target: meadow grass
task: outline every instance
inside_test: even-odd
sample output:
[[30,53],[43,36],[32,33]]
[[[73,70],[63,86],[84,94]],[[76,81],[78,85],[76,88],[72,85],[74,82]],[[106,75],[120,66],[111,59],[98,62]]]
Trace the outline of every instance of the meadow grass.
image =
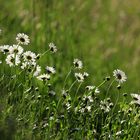
[[[86,1],[80,0],[58,1],[48,0],[44,1],[30,0],[18,1],[14,0],[11,2],[0,0],[1,4],[0,27],[2,30],[0,34],[1,53],[0,58],[2,62],[0,65],[0,96],[0,139],[5,140],[13,139],[17,140],[26,139],[46,140],[51,139],[74,139],[79,140],[90,139],[105,140],[110,139],[135,140],[139,139],[139,112],[140,98],[138,94],[139,90],[139,80],[138,75],[140,67],[139,64],[139,40],[140,36],[139,25],[139,8],[140,2],[136,0],[132,2],[128,1],[102,0],[90,0]],[[20,56],[20,62],[16,64],[15,60],[10,63],[9,60],[5,61],[9,54],[2,49],[7,44],[10,46],[17,44],[22,46],[24,50]],[[113,71],[117,69],[121,69],[126,72],[127,78],[126,82],[120,84],[113,75]],[[17,33],[26,33],[29,37],[30,41],[29,45],[25,46],[15,40]],[[24,68],[21,68],[26,61],[26,51],[33,51],[35,54],[28,53],[35,58],[31,61],[36,63],[32,65],[28,65]],[[57,52],[52,53],[49,45],[52,41],[57,48]],[[41,73],[34,75],[38,64],[41,66]],[[51,72],[46,71],[46,66],[51,66]],[[18,53],[13,53],[15,58]],[[89,76],[85,74],[84,72],[89,73]],[[8,66],[13,62],[13,66]],[[44,73],[48,75],[40,75]],[[134,99],[130,98],[130,94]],[[53,70],[56,71],[53,75]],[[122,71],[121,74],[125,77]],[[73,60],[77,58],[79,60]]]

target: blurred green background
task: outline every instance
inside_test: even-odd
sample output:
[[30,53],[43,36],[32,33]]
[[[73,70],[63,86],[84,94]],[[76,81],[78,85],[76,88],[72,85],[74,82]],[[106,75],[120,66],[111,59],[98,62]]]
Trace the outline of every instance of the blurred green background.
[[128,81],[124,85],[123,92],[139,92],[139,85],[140,81],[139,77],[140,67],[140,23],[140,0],[134,0],[133,1],[127,0],[66,0],[14,0],[10,1],[6,0],[0,0],[0,27],[2,30],[0,37],[0,44],[11,44],[15,43],[15,38],[17,33],[23,32],[29,35],[31,39],[31,44],[24,49],[35,51],[37,53],[41,53],[48,49],[48,42],[54,42],[58,48],[59,52],[52,57],[46,56],[41,62],[42,66],[51,65],[55,65],[60,75],[55,81],[61,81],[66,74],[69,70],[71,65],[74,58],[78,58],[82,60],[85,66],[85,70],[90,74],[89,81],[94,84],[100,83],[105,76],[111,75],[114,69],[120,69],[127,73]]

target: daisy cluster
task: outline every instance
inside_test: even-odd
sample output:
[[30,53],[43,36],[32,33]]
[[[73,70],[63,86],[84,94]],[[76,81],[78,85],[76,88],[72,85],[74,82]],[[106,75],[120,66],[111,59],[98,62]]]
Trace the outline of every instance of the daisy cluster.
[[[38,63],[38,59],[40,58],[40,54],[35,54],[34,52],[30,51],[24,51],[24,49],[22,45],[26,46],[29,45],[30,41],[30,40],[29,36],[23,33],[18,33],[16,37],[17,44],[10,45],[6,45],[0,46],[0,52],[1,52],[5,55],[6,55],[5,61],[7,65],[9,65],[11,67],[18,67],[22,70],[24,70],[28,73],[33,75],[32,76],[37,78],[37,79],[42,81],[46,81],[50,80],[50,75],[55,73],[56,72],[54,67],[46,66],[46,73],[41,74],[41,67]],[[50,43],[49,46],[49,50],[53,53],[55,53],[57,50],[56,46],[52,43]],[[1,61],[0,61],[1,64],[3,62]]]
[[[85,87],[85,91],[83,96],[82,94],[77,100],[79,101],[75,101],[73,98],[74,102],[78,102],[78,105],[74,106],[75,110],[75,113],[79,113],[78,112],[83,114],[89,112],[90,114],[91,110],[94,110],[95,108],[95,107],[93,103],[99,97],[95,97],[100,94],[100,89],[99,89],[105,82],[110,81],[110,76],[107,76],[102,83],[97,86],[93,85],[88,85]],[[81,84],[88,78],[89,74],[87,72],[83,72],[83,63],[80,59],[76,58],[73,62],[73,67],[74,75],[76,79],[76,82]],[[120,89],[122,84],[123,83],[127,80],[127,76],[125,74],[122,70],[117,69],[113,71],[113,75],[114,79],[113,82],[117,81],[117,88]],[[63,98],[64,96],[64,101],[63,103],[67,111],[70,111],[73,105],[72,100],[71,102],[72,98],[70,94],[69,95],[70,90],[69,89],[67,90],[63,89],[62,94]],[[108,99],[101,100],[98,104],[101,110],[106,113],[110,112],[110,111],[114,105],[113,104],[111,101],[111,99],[107,98]],[[72,86],[74,84],[73,82]]]
[[[49,51],[52,53],[57,53],[57,46],[53,43],[48,43],[48,50],[42,54],[37,54],[31,51],[25,51],[23,46],[29,45],[30,39],[27,35],[23,33],[19,33],[16,37],[17,43],[12,45],[4,45],[0,46],[0,51],[4,56],[4,62],[0,61],[0,64],[6,63],[10,68],[18,68],[18,70],[23,71],[27,74],[29,80],[35,79],[41,81],[46,84],[39,84],[35,82],[30,81],[28,85],[25,80],[25,85],[23,85],[23,94],[21,95],[22,105],[18,108],[16,105],[21,103],[17,99],[16,94],[11,93],[16,93],[16,89],[12,88],[8,97],[10,109],[8,108],[8,113],[14,104],[13,111],[16,107],[19,113],[16,119],[19,124],[22,119],[26,122],[28,120],[33,132],[37,133],[37,128],[39,133],[39,134],[45,132],[44,135],[52,133],[52,134],[56,133],[63,134],[64,131],[68,130],[68,135],[73,136],[75,132],[81,134],[82,130],[84,132],[83,135],[87,135],[91,140],[94,136],[96,140],[97,139],[115,138],[119,139],[123,135],[128,133],[124,131],[125,124],[128,120],[132,122],[126,125],[132,124],[129,127],[131,128],[133,124],[137,125],[140,115],[140,111],[136,108],[140,106],[140,95],[136,93],[130,94],[133,99],[131,102],[126,102],[125,104],[127,94],[125,93],[122,95],[124,96],[123,103],[119,103],[119,95],[113,103],[108,93],[111,87],[116,84],[118,95],[120,94],[120,90],[123,84],[127,81],[126,73],[119,69],[115,69],[112,73],[112,76],[108,76],[103,79],[99,85],[91,84],[87,84],[87,79],[89,75],[84,69],[83,63],[80,59],[76,58],[73,61],[70,71],[66,76],[63,82],[57,84],[63,84],[63,88],[60,88],[61,91],[55,89],[50,82],[48,83],[52,76],[56,74],[56,70],[55,67],[49,66],[44,67],[45,71],[46,72],[42,73],[43,69],[39,64],[39,59]],[[102,87],[107,81],[108,87],[106,91],[102,91]],[[120,124],[121,127],[116,128],[116,124]],[[70,75],[71,80],[72,81],[68,82],[67,81]],[[106,96],[100,96],[102,92]],[[26,107],[30,111],[26,112]],[[99,136],[102,132],[104,134]],[[16,83],[20,82],[20,78],[18,82]],[[16,86],[16,84],[12,86]],[[15,95],[12,97],[10,96]]]

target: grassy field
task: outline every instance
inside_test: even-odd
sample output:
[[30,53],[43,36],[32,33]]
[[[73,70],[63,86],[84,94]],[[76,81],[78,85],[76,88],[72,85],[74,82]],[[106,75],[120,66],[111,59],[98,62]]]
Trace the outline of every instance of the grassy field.
[[[0,139],[5,140],[16,139],[14,140],[31,139],[43,140],[52,139],[73,139],[77,140],[96,139],[118,139],[128,140],[133,138],[137,140],[140,132],[138,119],[139,113],[137,106],[128,104],[132,100],[130,94],[135,93],[139,94],[139,84],[140,58],[139,60],[140,50],[140,12],[139,10],[140,4],[139,0],[135,0],[131,1],[127,0],[86,0],[39,0],[16,0],[8,1],[0,0],[0,7],[1,11],[0,18],[0,29],[2,30],[0,34],[0,45],[10,44],[8,45],[16,44],[15,38],[18,33],[24,33],[28,35],[30,39],[30,44],[24,47],[24,51],[32,51],[40,55],[49,49],[49,43],[53,42],[59,50],[55,53],[48,53],[40,58],[38,63],[42,68],[44,74],[46,66],[54,66],[56,69],[56,73],[48,84],[52,84],[51,90],[42,82],[35,79],[29,75],[26,77],[26,71],[22,73],[19,68],[9,67],[5,62],[6,55],[0,54],[0,60],[3,62],[0,65],[0,121]],[[88,85],[92,85],[98,87],[100,91],[99,100],[87,105],[92,106],[93,111],[84,114],[84,115],[73,113],[73,109],[82,105],[83,100],[79,101],[79,97],[83,98],[86,93],[84,88]],[[120,91],[115,87],[119,84],[116,82],[111,83],[113,80],[113,70],[119,69],[125,72],[127,76],[127,81],[123,83]],[[105,100],[110,97],[114,105],[113,109],[108,114],[104,113],[100,110],[101,101]],[[90,77],[81,84],[77,83],[73,85],[75,79],[74,72],[88,72]],[[73,69],[69,74],[75,58],[80,59],[83,63],[84,68],[79,71]],[[69,98],[72,98],[71,110],[63,108],[60,104],[66,104],[67,108]],[[65,84],[65,90],[69,89],[69,93],[64,100],[61,93]],[[111,76],[111,79],[102,86],[98,86],[103,80],[106,76]],[[55,90],[56,97],[50,97],[49,92]],[[119,124],[124,120],[127,122],[123,127]],[[125,93],[129,94],[127,98],[122,95]],[[91,123],[90,118],[93,122],[93,126],[90,126]],[[17,74],[16,80],[12,77]],[[94,91],[88,93],[88,97]],[[130,108],[133,110],[132,113],[129,112]],[[60,126],[56,125],[58,120]],[[112,118],[119,121],[112,121]],[[38,101],[38,97],[43,96]],[[45,108],[49,108],[45,113]],[[65,117],[64,121],[60,117]],[[111,126],[106,125],[111,122]],[[120,131],[120,135],[115,134]],[[116,114],[117,110],[121,113]],[[36,87],[40,88],[36,91]]]

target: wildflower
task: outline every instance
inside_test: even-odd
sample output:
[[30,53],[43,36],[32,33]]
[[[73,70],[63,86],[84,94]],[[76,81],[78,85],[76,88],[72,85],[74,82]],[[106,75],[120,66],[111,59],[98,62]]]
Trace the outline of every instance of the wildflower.
[[78,82],[83,82],[84,80],[84,78],[82,74],[80,73],[75,73],[75,76]]
[[2,61],[0,59],[0,64],[2,64]]
[[113,103],[111,102],[109,105],[110,109],[111,108],[113,107]]
[[90,91],[94,89],[96,87],[94,86],[86,86],[86,90]]
[[131,97],[133,97],[133,99],[138,100],[140,100],[140,95],[139,94],[135,94],[133,93],[132,92]]
[[121,85],[119,84],[117,87],[118,91],[119,90],[121,89]]
[[104,80],[109,81],[110,80],[110,76],[108,76],[104,78],[106,79]]
[[35,75],[35,77],[39,75],[41,71],[41,68],[38,64],[35,69],[35,71],[33,75],[34,77]]
[[122,83],[126,81],[127,79],[127,77],[124,72],[118,69],[113,71],[113,75],[116,79],[116,81],[119,81],[117,82]]
[[82,69],[83,65],[82,61],[78,59],[74,59],[73,65],[74,63],[75,68]]
[[96,94],[100,93],[99,89],[97,87],[95,90],[95,93],[98,93]]
[[52,90],[48,92],[48,95],[53,96],[57,95],[56,94],[56,92]]
[[51,88],[52,85],[50,83],[47,85],[49,89],[50,88]]
[[109,102],[111,102],[111,98],[107,98],[107,100],[106,98],[107,102],[111,103]]
[[36,62],[28,61],[30,62],[22,62],[21,67],[21,69],[34,69],[36,66]]
[[132,108],[129,108],[127,112],[129,115],[132,111]]
[[84,78],[86,78],[90,75],[86,72],[84,72],[83,75]]
[[30,39],[29,38],[26,34],[22,33],[18,33],[16,37],[16,39],[18,43],[18,44],[27,45],[30,43]]
[[78,110],[82,113],[86,112],[85,111],[85,108],[81,108]]
[[3,52],[5,54],[9,52],[9,50],[10,46],[8,45],[2,45],[4,46],[0,46],[0,52]]
[[93,100],[92,96],[88,96],[86,95],[83,97],[83,101],[87,101],[85,102],[89,101],[91,104],[93,101]]
[[57,49],[55,45],[53,44],[55,43],[49,43],[49,47],[51,52],[53,53],[57,52]]
[[39,76],[38,75],[37,79],[42,81],[46,81],[50,80],[50,75],[46,74],[43,74]]
[[49,109],[49,107],[46,107],[46,111],[50,110]]
[[63,89],[62,91],[62,95],[65,99],[68,95],[68,92],[67,91]]
[[29,61],[35,62],[36,60],[36,54],[30,51],[26,51],[23,55],[24,61],[30,62]]
[[140,95],[138,94],[131,94],[131,97],[135,100],[130,103],[135,104],[136,104],[140,105]]
[[16,66],[20,63],[20,59],[19,55],[11,54],[9,54],[6,59],[6,62],[10,67],[16,65]]
[[37,54],[36,59],[39,60],[41,56],[41,54]]
[[21,64],[21,69],[25,69],[27,66],[27,62],[25,62]]
[[23,48],[21,46],[17,45],[12,45],[14,46],[10,46],[9,49],[9,53],[12,54],[18,54],[19,55],[23,53]]
[[110,111],[112,106],[113,106],[113,103],[109,103],[106,99],[100,102],[100,106],[101,110],[102,110],[106,113]]
[[37,99],[41,99],[42,97],[43,96],[39,95],[38,94]]
[[39,91],[39,88],[37,87],[36,86],[35,91]]
[[90,112],[91,112],[91,106],[86,106],[85,109],[85,111]]
[[50,74],[55,74],[56,72],[54,68],[55,67],[51,67],[47,66],[46,69],[47,73]]
[[127,93],[123,93],[123,95],[125,98],[128,94]]

